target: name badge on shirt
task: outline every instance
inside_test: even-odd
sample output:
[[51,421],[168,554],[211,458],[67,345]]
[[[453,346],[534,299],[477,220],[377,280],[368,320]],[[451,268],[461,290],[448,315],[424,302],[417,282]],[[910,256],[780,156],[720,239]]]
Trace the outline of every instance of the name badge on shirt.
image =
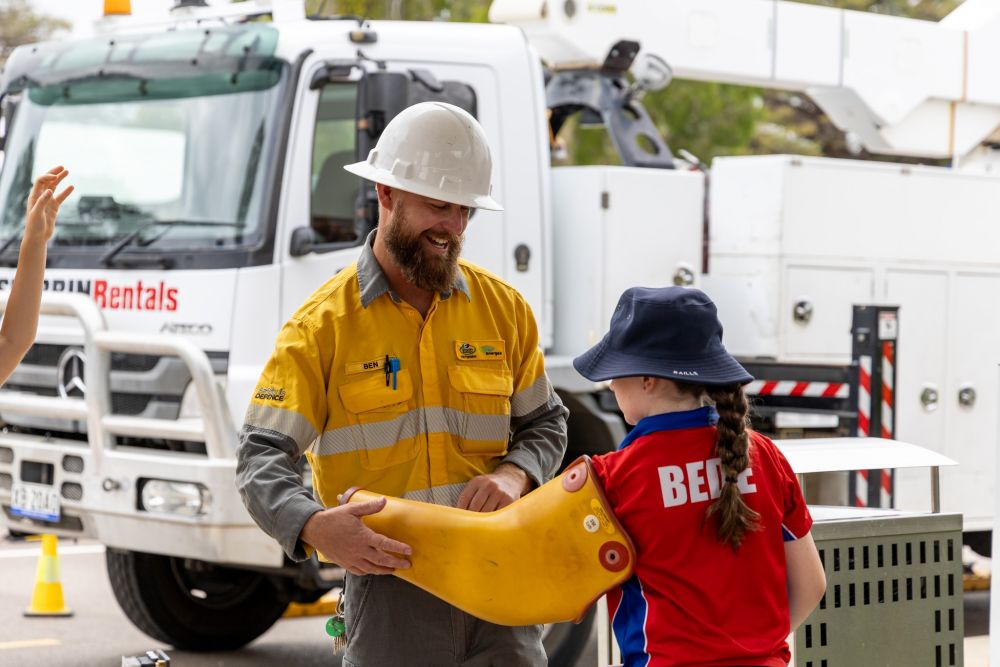
[[469,361],[501,361],[505,360],[505,345],[503,340],[481,341],[465,341],[457,340],[455,344],[456,357],[460,360]]
[[350,362],[346,364],[346,372],[348,375],[362,373],[373,371],[382,370],[385,364],[385,356],[368,361],[360,362]]

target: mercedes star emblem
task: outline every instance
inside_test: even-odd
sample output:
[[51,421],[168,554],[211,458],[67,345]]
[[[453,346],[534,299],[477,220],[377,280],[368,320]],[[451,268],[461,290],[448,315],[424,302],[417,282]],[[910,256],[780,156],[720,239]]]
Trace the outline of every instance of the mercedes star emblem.
[[84,369],[86,362],[86,358],[82,350],[75,348],[67,348],[60,356],[57,367],[57,387],[60,396],[64,398],[83,398],[86,389],[84,378]]

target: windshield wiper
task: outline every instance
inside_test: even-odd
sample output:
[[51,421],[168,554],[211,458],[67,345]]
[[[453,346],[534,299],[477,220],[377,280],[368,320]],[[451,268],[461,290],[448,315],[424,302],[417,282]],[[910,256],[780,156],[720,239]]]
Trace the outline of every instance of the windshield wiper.
[[[0,244],[0,265],[7,265],[7,260],[2,259],[5,254],[15,243],[19,243],[23,238],[24,227],[22,226],[15,230],[10,237]],[[72,221],[60,220],[57,224],[57,229],[66,229],[75,226],[91,226],[104,223],[101,221],[86,221],[80,220]],[[10,266],[16,266],[18,258],[14,258]]]
[[[0,245],[0,257],[2,257],[6,252],[15,242],[19,242],[23,236],[21,234],[22,228],[19,228],[12,233],[11,237],[4,241],[2,245]],[[16,266],[16,259],[15,264]]]
[[235,222],[192,220],[152,220],[140,225],[121,239],[100,258],[100,263],[108,267],[112,266],[117,255],[137,240],[143,232],[152,227],[163,226],[170,228],[177,226],[215,226],[242,227],[243,223]]

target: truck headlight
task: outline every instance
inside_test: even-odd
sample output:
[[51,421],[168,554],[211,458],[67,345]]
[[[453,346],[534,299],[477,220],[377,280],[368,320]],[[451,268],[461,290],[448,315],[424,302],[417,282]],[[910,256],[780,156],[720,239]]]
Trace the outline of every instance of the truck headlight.
[[191,517],[207,514],[211,501],[211,494],[207,488],[196,483],[152,479],[148,479],[141,485],[140,499],[142,509],[152,513],[166,514]]

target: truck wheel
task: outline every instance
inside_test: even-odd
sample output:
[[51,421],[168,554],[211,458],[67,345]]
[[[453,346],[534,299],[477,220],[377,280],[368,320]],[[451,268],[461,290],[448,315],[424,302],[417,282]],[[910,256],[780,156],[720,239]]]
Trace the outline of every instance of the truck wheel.
[[265,574],[181,558],[110,549],[106,550],[106,562],[112,589],[121,608],[132,623],[143,632],[180,650],[201,651],[231,650],[241,647],[263,634],[280,617],[287,606],[287,599]]
[[592,607],[578,625],[568,622],[546,626],[543,631],[543,643],[549,662],[549,667],[573,667],[587,648],[591,638],[596,612],[596,608]]

